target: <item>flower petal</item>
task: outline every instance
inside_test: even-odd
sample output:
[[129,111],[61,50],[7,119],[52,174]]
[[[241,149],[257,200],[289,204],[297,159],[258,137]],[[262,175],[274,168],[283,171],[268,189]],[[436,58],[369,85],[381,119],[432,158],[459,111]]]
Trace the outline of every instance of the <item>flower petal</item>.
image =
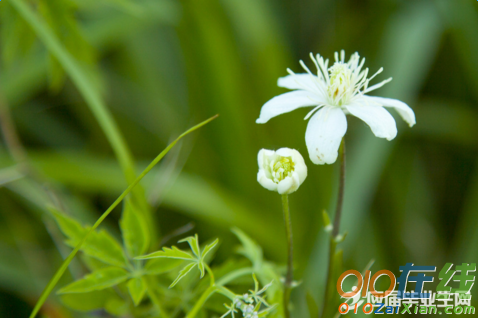
[[303,90],[298,90],[276,96],[263,105],[261,110],[260,117],[256,121],[256,123],[265,123],[272,118],[282,114],[290,112],[300,107],[313,106],[319,105],[321,102],[321,98],[310,92]]
[[297,190],[298,186],[298,184],[295,184],[295,180],[291,177],[290,176],[285,178],[281,181],[279,183],[277,186],[277,192],[280,194],[289,194]]
[[406,104],[396,99],[386,98],[373,96],[369,96],[365,95],[364,98],[368,101],[378,104],[381,106],[389,107],[393,107],[400,115],[409,125],[411,128],[416,122],[415,115],[412,109]]
[[312,75],[311,75],[307,73],[300,73],[302,74],[287,75],[289,76],[282,77],[278,79],[278,86],[290,89],[300,89],[300,90],[304,89],[309,90],[307,89],[312,89],[316,86],[315,85],[312,79]]
[[265,188],[271,191],[277,191],[277,189],[278,185],[271,180],[271,179],[267,177],[264,170],[262,169],[260,169],[257,175],[257,180],[261,186],[262,185]]
[[309,121],[306,132],[306,141],[311,161],[315,164],[331,164],[336,161],[338,154],[338,149],[343,136],[344,136],[347,129],[347,123],[345,114],[340,108],[327,106],[318,111]]
[[358,103],[350,105],[344,106],[350,114],[359,118],[369,125],[372,131],[377,137],[381,138],[385,138],[388,140],[392,140],[397,134],[396,122],[390,113],[381,106],[375,105],[371,105],[364,103]]

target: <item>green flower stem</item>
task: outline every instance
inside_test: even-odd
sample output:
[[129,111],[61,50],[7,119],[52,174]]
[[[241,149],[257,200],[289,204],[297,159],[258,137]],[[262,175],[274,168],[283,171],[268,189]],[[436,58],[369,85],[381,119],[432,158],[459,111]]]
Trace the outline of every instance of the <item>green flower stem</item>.
[[155,284],[149,281],[153,278],[151,277],[144,277],[144,280],[146,284],[147,293],[152,303],[156,306],[159,313],[159,317],[166,318],[170,318],[166,311],[162,306],[160,301],[156,294],[154,293],[153,286]]
[[218,290],[216,286],[211,284],[201,296],[192,309],[187,315],[186,318],[194,318],[198,313],[204,305],[205,303],[209,298],[211,296]]
[[334,280],[333,273],[334,263],[336,248],[337,244],[336,239],[339,234],[340,224],[341,219],[344,195],[345,185],[346,161],[345,139],[342,139],[341,144],[339,150],[340,170],[339,175],[339,185],[336,209],[336,212],[334,218],[334,223],[332,231],[330,240],[329,249],[328,269],[327,278],[324,295],[324,300],[322,308],[322,312],[321,317],[325,317],[323,316],[326,315],[328,306],[331,300],[330,297],[330,292],[333,291]]
[[88,237],[103,221],[113,210],[131,191],[153,167],[161,160],[178,141],[188,134],[210,122],[219,115],[216,115],[191,128],[182,134],[162,151],[148,166],[128,187],[114,202],[103,214],[90,229],[79,243],[64,261],[58,270],[50,281],[41,295],[32,312],[29,318],[34,318],[37,314],[53,289],[66,270],[68,266],[82,246]]
[[290,296],[292,287],[293,279],[293,239],[291,221],[289,207],[288,199],[288,195],[285,193],[282,197],[282,202],[284,215],[284,219],[286,230],[287,241],[288,247],[288,251],[287,272],[284,286],[284,296],[283,300],[284,312],[285,318],[289,318],[290,316],[289,308]]

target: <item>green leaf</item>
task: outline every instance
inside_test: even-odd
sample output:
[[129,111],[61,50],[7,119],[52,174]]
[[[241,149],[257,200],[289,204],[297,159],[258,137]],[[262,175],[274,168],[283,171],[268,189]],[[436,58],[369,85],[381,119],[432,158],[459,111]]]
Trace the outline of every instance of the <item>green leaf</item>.
[[179,249],[175,246],[172,246],[172,248],[164,247],[162,251],[158,251],[144,256],[137,257],[134,259],[143,259],[162,258],[180,259],[183,260],[195,260],[195,259],[190,253],[183,251]]
[[319,317],[320,311],[319,313],[319,308],[311,292],[309,290],[306,295],[307,306],[308,308],[310,318],[311,317]]
[[[126,267],[126,258],[123,250],[120,244],[104,230],[98,232],[94,231],[87,239],[81,248],[81,250],[87,255],[95,258],[107,264],[123,267]],[[66,242],[69,246],[74,247],[81,241],[88,231],[88,228],[82,227],[79,222],[52,208],[49,208],[56,220],[61,230],[68,238]]]
[[69,245],[74,245],[74,243],[82,238],[87,232],[79,222],[68,216],[51,207],[49,209],[52,213],[60,229],[64,235],[68,237],[68,240],[65,242]]
[[262,248],[253,240],[242,231],[237,228],[232,228],[231,230],[237,237],[241,241],[242,245],[238,250],[238,252],[248,258],[253,264],[255,268],[260,268],[263,260],[263,255]]
[[197,258],[200,258],[200,251],[198,239],[197,233],[194,237],[192,236],[186,238],[179,241],[177,243],[188,242],[194,254],[195,256],[196,254]]
[[114,316],[123,316],[127,314],[129,310],[129,306],[127,301],[126,300],[119,297],[115,297],[117,298],[109,298],[104,307],[105,311],[110,314]]
[[90,292],[96,290],[100,290],[114,286],[124,281],[129,278],[129,273],[125,270],[121,268],[115,267],[109,267],[104,269],[101,269],[85,276],[84,278],[74,282],[58,291],[58,294],[75,293],[83,293]]
[[205,258],[208,253],[216,246],[219,241],[219,239],[217,239],[212,243],[210,244],[205,247],[201,254],[201,261],[204,261]]
[[103,290],[99,291],[94,291],[86,293],[64,294],[60,296],[62,303],[66,306],[74,310],[85,312],[104,308],[107,301],[111,298],[118,297],[112,290]]
[[198,269],[199,269],[201,273],[200,278],[203,278],[205,274],[205,264],[201,261],[197,263],[198,265]]
[[157,275],[168,272],[182,264],[183,260],[178,259],[160,258],[154,258],[156,259],[151,259],[147,261],[144,267],[146,274],[151,275]]
[[125,202],[122,216],[120,223],[124,244],[130,257],[135,257],[144,254],[148,249],[150,242],[150,238],[149,231],[146,220],[143,213],[139,210],[137,206],[133,204],[132,200],[128,199]]
[[127,286],[130,294],[132,298],[135,305],[135,306],[139,305],[145,294],[146,290],[146,285],[142,278],[138,277],[139,278],[134,278],[128,281]]
[[193,262],[184,267],[180,272],[178,276],[169,287],[170,288],[174,287],[177,283],[191,271],[197,264],[196,262]]

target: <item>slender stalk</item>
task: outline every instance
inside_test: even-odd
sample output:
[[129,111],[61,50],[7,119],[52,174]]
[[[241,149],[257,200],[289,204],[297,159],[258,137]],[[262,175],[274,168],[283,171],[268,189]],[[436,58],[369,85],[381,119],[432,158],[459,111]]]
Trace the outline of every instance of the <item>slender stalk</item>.
[[341,145],[339,150],[340,162],[339,185],[337,201],[335,217],[334,218],[334,223],[332,232],[332,236],[335,238],[339,233],[340,224],[342,213],[344,195],[345,185],[346,162],[346,158],[345,139],[342,139]]
[[288,248],[287,275],[286,275],[283,299],[284,312],[285,318],[290,318],[290,313],[289,309],[290,297],[293,280],[293,239],[291,221],[289,207],[288,199],[288,195],[284,194],[282,197],[282,201],[287,240]]
[[191,318],[195,317],[208,299],[211,296],[217,291],[217,287],[214,285],[210,285],[212,286],[209,286],[196,303],[191,311],[187,314],[186,318]]
[[333,272],[335,255],[337,243],[336,242],[336,238],[339,233],[343,204],[345,184],[346,162],[345,140],[343,138],[339,150],[340,169],[339,176],[339,185],[337,201],[336,210],[334,218],[334,223],[329,245],[328,268],[327,278],[324,295],[324,301],[323,303],[321,317],[325,317],[330,300],[330,291],[333,290],[331,286],[334,284]]
[[254,273],[253,268],[249,267],[245,267],[247,268],[242,268],[229,273],[225,275],[218,280],[216,284],[218,286],[223,286],[227,284],[237,278],[242,276],[249,275],[253,273]]
[[58,270],[50,281],[41,295],[32,312],[29,318],[34,318],[37,314],[53,289],[60,279],[66,270],[69,264],[73,259],[84,243],[89,235],[94,231],[113,210],[132,190],[153,167],[160,161],[179,140],[188,134],[208,123],[217,117],[217,115],[191,128],[182,134],[160,153],[148,166],[128,187],[100,217],[70,254],[64,261]]

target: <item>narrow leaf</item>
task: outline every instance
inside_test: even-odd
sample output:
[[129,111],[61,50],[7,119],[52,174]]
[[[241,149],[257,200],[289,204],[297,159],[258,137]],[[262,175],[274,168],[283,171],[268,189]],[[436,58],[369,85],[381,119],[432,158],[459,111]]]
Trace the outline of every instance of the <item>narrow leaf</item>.
[[195,259],[190,253],[183,251],[179,249],[175,246],[172,246],[172,248],[164,247],[162,251],[158,251],[144,256],[137,257],[134,259],[139,259],[139,260],[143,259],[162,258],[180,259],[183,260],[195,260]]
[[260,268],[262,263],[263,257],[262,248],[253,240],[248,236],[241,230],[237,228],[232,228],[231,230],[242,243],[242,247],[238,249],[238,252],[246,257],[253,263],[255,268]]
[[307,306],[308,308],[310,318],[311,317],[318,317],[320,313],[319,310],[319,308],[313,296],[309,290],[306,295]]
[[205,266],[203,262],[198,262],[198,269],[200,270],[201,274],[201,276],[199,277],[203,278],[205,274]]
[[58,294],[75,293],[84,293],[93,291],[100,290],[114,286],[124,281],[128,278],[129,273],[123,269],[116,267],[109,267],[104,269],[101,269],[85,276],[84,278],[74,282],[58,291]]
[[214,242],[206,246],[203,251],[201,255],[201,261],[204,261],[205,258],[208,253],[216,246],[219,241],[219,239],[216,239]]
[[177,283],[191,271],[197,264],[198,263],[191,263],[189,264],[181,270],[178,276],[169,287],[170,288],[174,287]]
[[146,290],[146,285],[141,277],[137,277],[132,279],[128,281],[127,286],[130,294],[132,298],[135,305],[136,306],[138,306],[143,298],[145,294]]
[[186,238],[179,241],[177,242],[179,243],[186,242],[190,245],[191,249],[198,259],[199,257],[200,259],[200,251],[198,238],[197,233],[194,237],[192,236]]

